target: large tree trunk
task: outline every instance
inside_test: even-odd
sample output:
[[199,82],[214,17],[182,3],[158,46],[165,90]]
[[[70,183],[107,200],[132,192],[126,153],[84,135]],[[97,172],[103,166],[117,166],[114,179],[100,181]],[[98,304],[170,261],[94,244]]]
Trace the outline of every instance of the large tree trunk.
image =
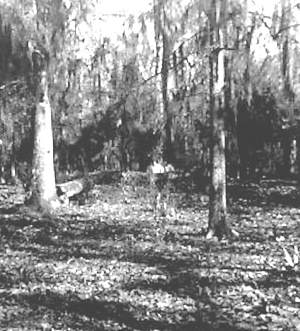
[[224,90],[225,78],[224,61],[225,57],[224,52],[224,47],[223,32],[220,28],[221,0],[213,0],[212,4],[210,20],[210,44],[213,49],[209,58],[210,66],[210,108],[211,130],[211,145],[210,149],[211,163],[210,201],[209,206],[209,220],[207,238],[211,238],[215,236],[219,238],[228,233],[228,226],[226,220],[226,174],[225,143],[225,136],[224,113],[225,109]]
[[59,205],[56,193],[54,164],[53,159],[53,140],[52,131],[51,108],[48,95],[47,59],[41,50],[33,49],[31,55],[35,82],[36,98],[36,104],[34,124],[34,141],[32,167],[31,197],[30,202],[42,210],[51,210]]

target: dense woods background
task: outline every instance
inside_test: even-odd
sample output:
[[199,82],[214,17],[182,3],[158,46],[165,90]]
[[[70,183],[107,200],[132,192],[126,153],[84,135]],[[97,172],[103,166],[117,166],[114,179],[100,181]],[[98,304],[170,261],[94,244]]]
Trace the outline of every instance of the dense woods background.
[[129,0],[113,8],[113,0],[0,0],[0,330],[146,330],[265,331],[300,330],[300,225],[299,221],[300,209],[300,90],[299,41],[300,3],[295,0],[262,1],[256,0],[152,0],[142,6],[142,0],[133,8]]
[[31,66],[28,56],[28,40],[42,47],[49,55],[49,97],[53,114],[55,165],[57,177],[66,172],[101,169],[146,170],[156,152],[161,151],[168,162],[181,169],[199,168],[204,176],[208,175],[209,153],[209,95],[210,55],[224,50],[223,86],[227,174],[232,177],[298,176],[297,148],[298,134],[299,85],[298,44],[297,36],[299,12],[298,3],[288,0],[279,2],[265,10],[246,1],[226,1],[226,12],[217,24],[223,35],[223,41],[210,42],[211,20],[206,13],[209,7],[206,1],[155,1],[149,11],[136,16],[118,17],[124,23],[122,32],[116,39],[101,32],[101,2],[93,1],[86,2],[40,1],[2,2],[1,8],[1,180],[12,180],[31,162],[32,144],[32,115],[35,105]]

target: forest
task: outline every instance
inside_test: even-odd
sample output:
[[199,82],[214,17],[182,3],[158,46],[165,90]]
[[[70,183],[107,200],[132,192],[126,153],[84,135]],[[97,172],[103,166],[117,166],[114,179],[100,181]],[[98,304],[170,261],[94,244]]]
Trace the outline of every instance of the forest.
[[300,3],[296,0],[129,0],[125,2],[114,0],[0,0],[0,330],[54,330],[269,331],[300,331],[300,36]]

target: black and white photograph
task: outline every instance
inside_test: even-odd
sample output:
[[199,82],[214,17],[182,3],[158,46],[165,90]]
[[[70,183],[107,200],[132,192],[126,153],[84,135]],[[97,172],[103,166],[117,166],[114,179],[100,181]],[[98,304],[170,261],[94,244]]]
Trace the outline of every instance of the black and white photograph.
[[300,331],[300,0],[0,0],[0,331]]

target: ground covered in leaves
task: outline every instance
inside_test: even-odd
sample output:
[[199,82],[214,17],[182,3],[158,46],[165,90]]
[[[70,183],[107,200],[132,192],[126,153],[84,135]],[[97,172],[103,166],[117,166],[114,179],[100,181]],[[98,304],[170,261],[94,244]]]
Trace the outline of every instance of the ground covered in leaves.
[[300,330],[300,268],[295,247],[300,247],[300,194],[295,182],[263,181],[257,184],[249,183],[233,183],[228,187],[229,197],[229,222],[240,235],[229,240],[207,241],[203,236],[208,217],[207,198],[199,192],[173,192],[169,194],[165,216],[153,210],[153,194],[147,186],[122,186],[118,183],[94,186],[85,204],[74,202],[62,208],[55,217],[44,216],[21,206],[24,196],[21,189],[4,185],[0,187],[0,330],[209,330]]

